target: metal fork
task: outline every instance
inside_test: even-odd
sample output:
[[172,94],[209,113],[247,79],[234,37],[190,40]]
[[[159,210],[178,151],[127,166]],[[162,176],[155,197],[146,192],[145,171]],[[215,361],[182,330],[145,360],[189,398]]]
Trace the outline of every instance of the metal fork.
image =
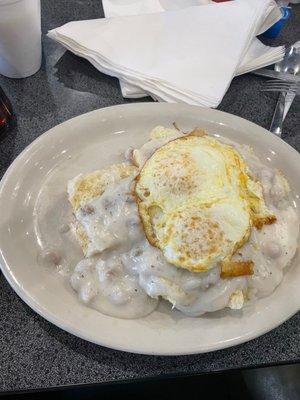
[[300,83],[296,82],[285,82],[278,80],[271,80],[269,81],[268,81],[262,86],[261,91],[273,91],[288,92],[290,91],[296,94],[300,91]]
[[283,119],[284,117],[286,100],[290,99],[293,100],[294,96],[300,94],[300,86],[299,82],[295,83],[291,82],[285,82],[277,80],[272,80],[267,82],[261,89],[261,91],[272,92],[280,92],[281,100],[277,102],[276,110],[274,114],[270,130],[272,132],[278,136],[281,137]]

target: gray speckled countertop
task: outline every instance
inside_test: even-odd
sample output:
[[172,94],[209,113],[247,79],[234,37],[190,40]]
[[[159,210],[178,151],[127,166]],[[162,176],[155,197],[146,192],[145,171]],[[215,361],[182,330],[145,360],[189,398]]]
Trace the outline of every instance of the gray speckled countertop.
[[[9,286],[4,277],[0,276],[0,391],[53,386],[69,384],[102,382],[174,373],[191,373],[226,369],[300,360],[300,312],[277,329],[257,339],[236,347],[208,354],[174,357],[159,357],[136,355],[115,351],[88,343],[61,330],[43,319],[22,302]],[[21,80],[11,80],[0,76],[0,84],[10,97],[17,116],[17,127],[5,138],[0,141],[0,177],[19,153],[37,137],[50,128],[74,116],[99,108],[127,102],[122,98],[117,80],[101,74],[87,62],[66,51],[61,47],[43,35],[44,61],[41,70],[32,77]],[[264,79],[250,75],[245,75],[234,80],[219,109],[238,115],[265,127],[269,126],[276,101],[276,94],[259,93],[259,88]],[[72,20],[95,18],[104,15],[100,0],[42,0],[42,12],[43,32]],[[291,109],[286,120],[283,139],[300,151],[300,136],[299,127],[300,104],[298,96]],[[276,44],[292,43],[300,39],[300,6],[293,6],[293,16],[277,40]]]

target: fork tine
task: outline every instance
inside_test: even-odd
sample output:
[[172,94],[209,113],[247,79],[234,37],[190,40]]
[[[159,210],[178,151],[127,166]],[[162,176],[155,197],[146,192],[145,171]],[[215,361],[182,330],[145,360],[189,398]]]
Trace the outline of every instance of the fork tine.
[[262,89],[279,90],[295,90],[298,88],[295,86],[290,86],[274,85],[270,86],[266,85],[262,87]]
[[275,86],[290,87],[295,86],[295,83],[291,82],[274,81],[267,81],[266,83],[265,81],[265,86]]
[[299,89],[298,89],[295,87],[291,88],[275,87],[264,87],[266,88],[261,88],[260,91],[267,92],[289,92],[298,93]]
[[281,83],[273,82],[275,83],[266,83],[265,86],[272,87],[291,87],[295,86],[295,84]]
[[276,84],[274,83],[281,84],[285,84],[289,85],[295,83],[293,82],[286,81],[275,79],[270,79],[272,80],[268,80],[264,83],[269,84],[274,84],[272,83]]
[[291,85],[289,84],[294,84],[295,82],[288,81],[284,81],[280,79],[270,79],[265,82],[266,83],[270,83],[268,84],[273,83],[286,84]]
[[266,84],[263,86],[270,87],[280,87],[293,88],[298,86],[295,84],[284,84],[276,83],[272,83],[270,84]]
[[296,90],[284,90],[281,88],[271,88],[273,89],[269,88],[270,89],[266,88],[268,89],[262,89],[259,91],[264,92],[292,92],[296,93]]
[[297,85],[296,83],[290,82],[285,82],[277,80],[271,80],[269,81],[268,81],[262,86],[261,91],[297,91],[298,86]]

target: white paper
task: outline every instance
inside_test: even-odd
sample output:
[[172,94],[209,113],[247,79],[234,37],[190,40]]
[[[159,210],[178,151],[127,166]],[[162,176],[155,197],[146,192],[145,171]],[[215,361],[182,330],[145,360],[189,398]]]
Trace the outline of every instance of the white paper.
[[[174,11],[151,13],[151,4],[157,7],[167,7],[167,1],[147,0],[142,3],[149,13],[111,18],[72,22],[49,32],[49,36],[60,42],[76,54],[86,58],[102,72],[119,78],[126,96],[137,97],[148,93],[155,99],[173,102],[184,102],[212,107],[216,107],[222,99],[233,77],[237,74],[250,70],[254,66],[253,59],[254,55],[262,64],[276,58],[282,58],[283,48],[270,49],[260,43],[255,36],[260,30],[278,18],[278,10],[272,0],[238,0],[230,2],[197,6],[180,9],[180,0],[173,4]],[[122,10],[133,11],[142,2],[135,0],[122,0]],[[120,1],[109,0],[116,6]],[[107,11],[108,0],[103,4]]]
[[[195,6],[205,5],[213,2],[209,0],[102,0],[105,16],[110,17],[132,15],[137,15],[150,13],[167,11]],[[258,39],[253,38],[249,51],[245,56],[238,68],[236,75],[240,75],[247,72],[266,66],[281,60],[283,55],[283,48],[278,48],[274,51],[272,47],[263,45]],[[123,97],[132,98],[140,98],[148,95],[142,89],[135,85],[129,85],[120,79],[120,84]],[[257,34],[264,32],[279,19],[279,10],[270,3],[270,8],[267,12],[262,26],[258,28]]]

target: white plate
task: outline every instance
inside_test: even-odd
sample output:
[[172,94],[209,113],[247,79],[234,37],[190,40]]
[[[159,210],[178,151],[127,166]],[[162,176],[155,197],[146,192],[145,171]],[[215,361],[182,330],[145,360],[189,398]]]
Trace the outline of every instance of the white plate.
[[138,146],[146,140],[149,130],[158,124],[170,126],[174,120],[184,129],[200,126],[215,134],[227,137],[238,142],[251,145],[264,163],[280,168],[288,178],[294,191],[294,200],[299,206],[300,180],[300,156],[295,150],[278,138],[262,128],[241,118],[214,110],[176,104],[140,103],[97,110],[70,120],[52,129],[37,139],[14,161],[1,182],[0,193],[1,220],[0,225],[0,260],[4,275],[18,295],[33,309],[49,321],[69,332],[92,342],[116,349],[138,353],[172,355],[207,352],[235,345],[259,336],[282,323],[300,309],[300,266],[298,254],[281,284],[272,295],[239,312],[224,311],[197,318],[190,318],[164,305],[147,317],[135,320],[125,320],[108,317],[79,303],[68,282],[67,277],[48,266],[40,265],[37,258],[41,247],[59,247],[68,261],[74,264],[81,256],[78,245],[65,234],[60,234],[57,228],[71,217],[65,193],[67,180],[80,172],[100,168],[120,159],[120,153],[130,145]]

